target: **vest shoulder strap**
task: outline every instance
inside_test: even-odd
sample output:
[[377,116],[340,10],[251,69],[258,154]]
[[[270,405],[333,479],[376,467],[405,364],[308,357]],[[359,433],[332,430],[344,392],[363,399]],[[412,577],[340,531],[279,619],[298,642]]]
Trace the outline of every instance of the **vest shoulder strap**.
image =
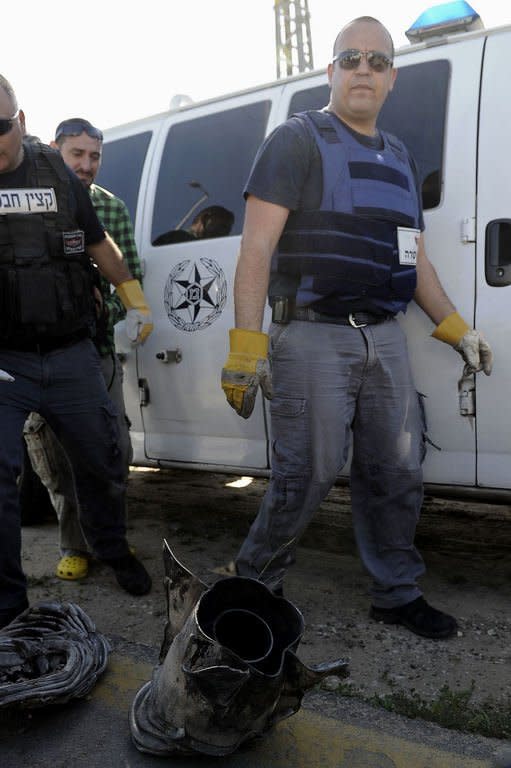
[[337,132],[329,114],[316,110],[309,110],[297,113],[293,116],[302,120],[307,127],[309,127],[311,122],[314,127],[324,141],[329,144],[341,143],[341,140]]
[[56,187],[59,209],[58,217],[63,221],[76,215],[76,200],[72,192],[69,174],[63,159],[58,151],[36,140],[24,141],[24,148],[29,160],[28,182],[35,187]]
[[[292,116],[301,118],[304,123],[308,124],[312,123],[321,137],[326,143],[331,144],[342,143],[342,140],[338,132],[330,115],[322,111],[314,110],[307,110]],[[392,134],[382,130],[381,133],[386,139],[390,148],[399,159],[404,162],[409,162],[409,155],[405,145],[401,140]]]
[[24,142],[24,148],[29,160],[29,177],[32,176],[32,180],[36,184],[48,185],[55,181],[55,175],[60,182],[67,186],[69,182],[69,178],[64,161],[58,152],[50,147],[37,141],[32,140]]
[[405,145],[401,140],[392,134],[388,133],[385,131],[381,131],[382,136],[386,138],[389,146],[400,161],[405,162],[409,162],[409,155]]
[[61,181],[67,185],[69,184],[69,176],[64,162],[59,152],[50,147],[41,144],[41,149],[42,155],[52,168],[57,175],[60,181]]

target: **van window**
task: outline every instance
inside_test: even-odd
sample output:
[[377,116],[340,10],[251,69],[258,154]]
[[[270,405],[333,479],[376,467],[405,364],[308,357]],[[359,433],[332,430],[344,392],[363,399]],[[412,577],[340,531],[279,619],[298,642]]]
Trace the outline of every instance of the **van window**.
[[443,152],[446,121],[447,97],[450,74],[450,63],[446,60],[437,60],[399,68],[398,75],[394,89],[389,95],[380,113],[379,126],[402,139],[418,164],[422,185],[423,205],[424,209],[432,208],[440,204],[443,172]]
[[328,84],[308,88],[304,90],[295,92],[291,98],[289,110],[289,116],[295,113],[307,110],[316,109],[321,109],[327,105],[329,101],[330,91]]
[[271,105],[270,100],[222,111],[171,125],[163,152],[157,186],[152,226],[152,244],[160,245],[191,240],[240,234],[242,228],[244,211],[243,191],[257,150],[264,138]]
[[[443,166],[443,152],[450,64],[445,60],[438,60],[399,68],[398,78],[381,111],[378,125],[403,140],[418,164],[422,186],[423,204],[424,209],[433,208],[439,204],[441,197]],[[328,103],[329,97],[328,87],[324,85],[305,89],[294,94],[290,103],[288,115],[307,109],[320,109]],[[427,132],[423,129],[427,124]]]
[[123,200],[128,207],[133,223],[135,223],[136,212],[140,185],[140,181],[147,151],[152,134],[149,130],[138,134],[116,140],[105,142],[103,146],[102,161],[96,180],[99,185],[104,187]]

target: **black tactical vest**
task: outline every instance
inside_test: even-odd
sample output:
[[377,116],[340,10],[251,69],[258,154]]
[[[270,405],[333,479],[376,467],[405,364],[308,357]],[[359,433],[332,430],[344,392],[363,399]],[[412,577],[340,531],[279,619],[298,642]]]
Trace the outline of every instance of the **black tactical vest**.
[[0,174],[0,344],[18,341],[92,335],[95,317],[92,290],[92,266],[85,252],[84,232],[78,228],[75,212],[76,206],[68,173],[59,153],[38,142],[24,141],[24,148],[27,168],[26,179],[15,187],[8,187]]

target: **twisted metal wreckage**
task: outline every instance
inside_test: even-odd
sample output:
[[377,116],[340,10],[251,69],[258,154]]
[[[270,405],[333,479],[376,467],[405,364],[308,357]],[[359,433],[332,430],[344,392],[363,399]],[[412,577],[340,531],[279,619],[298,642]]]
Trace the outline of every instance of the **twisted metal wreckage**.
[[348,675],[347,663],[344,659],[307,668],[295,654],[304,630],[304,620],[299,610],[286,598],[275,596],[261,581],[237,576],[223,578],[209,587],[185,568],[175,557],[164,540],[165,581],[168,617],[158,665],[154,669],[152,679],[139,690],[131,708],[130,725],[133,741],[140,751],[161,756],[198,753],[220,756],[231,754],[244,742],[263,734],[281,720],[297,712],[305,692],[327,675]]
[[[265,733],[276,724],[299,710],[304,693],[327,675],[348,675],[348,663],[343,659],[307,668],[295,654],[304,630],[304,620],[299,610],[287,599],[274,595],[261,581],[237,576],[222,578],[209,587],[180,564],[165,541],[163,552],[167,606],[167,621],[159,660],[152,677],[137,693],[130,712],[130,728],[133,742],[141,752],[164,756],[199,753],[221,757],[234,752],[241,744]],[[107,639],[97,632],[92,621],[78,605],[71,603],[42,603],[28,609],[0,631],[0,711],[37,708],[86,696],[106,667],[110,648]]]
[[0,632],[0,712],[10,709],[32,709],[54,704],[63,704],[74,698],[82,698],[88,694],[106,667],[110,648],[107,639],[97,632],[94,623],[78,605],[71,603],[42,603],[26,610]]

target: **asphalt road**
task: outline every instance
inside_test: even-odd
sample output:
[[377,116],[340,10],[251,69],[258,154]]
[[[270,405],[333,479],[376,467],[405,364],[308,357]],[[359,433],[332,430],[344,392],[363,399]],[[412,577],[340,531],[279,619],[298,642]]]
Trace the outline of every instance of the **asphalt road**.
[[107,671],[88,698],[59,708],[40,710],[0,719],[0,765],[4,768],[141,768],[171,765],[175,768],[208,768],[220,765],[224,768],[484,768],[509,764],[497,759],[507,747],[496,741],[466,736],[418,721],[411,721],[341,698],[318,692],[307,696],[304,705],[297,714],[278,725],[274,731],[230,756],[221,758],[198,756],[161,758],[139,753],[131,742],[128,724],[128,713],[134,694],[150,676],[153,666],[147,659],[147,649],[131,647],[113,655]]
[[[250,768],[478,768],[511,766],[510,743],[451,731],[420,720],[407,719],[333,692],[315,688],[306,695],[301,710],[257,741],[224,758],[192,757],[159,758],[139,753],[131,741],[128,718],[133,696],[150,677],[157,660],[164,618],[161,578],[161,536],[170,537],[187,566],[207,580],[219,573],[218,563],[225,563],[240,541],[264,491],[262,478],[244,488],[227,485],[233,478],[205,473],[170,471],[159,473],[134,472],[130,480],[130,538],[153,574],[154,586],[151,595],[138,601],[120,592],[109,572],[94,564],[88,579],[81,583],[63,582],[53,576],[53,564],[56,560],[56,528],[52,523],[24,529],[24,561],[29,578],[31,603],[48,599],[78,602],[110,640],[112,649],[107,670],[86,699],[30,712],[0,712],[0,768],[141,768],[147,766]],[[427,680],[438,677],[434,663],[442,656],[448,669],[468,637],[476,641],[479,624],[471,626],[467,613],[465,637],[445,644],[428,644],[399,628],[381,629],[370,625],[366,617],[365,577],[358,572],[349,531],[349,500],[344,489],[337,489],[324,505],[301,547],[298,562],[289,581],[289,599],[303,607],[309,626],[302,646],[307,663],[335,658],[348,635],[359,631],[365,638],[360,648],[352,641],[353,677],[361,680],[368,669],[368,685],[383,682],[372,673],[393,662],[392,670],[420,659],[420,678]],[[509,595],[511,522],[508,508],[429,499],[425,505],[420,534],[422,545],[430,547],[432,563],[428,589],[467,610],[474,589],[460,577],[469,573],[476,550],[487,555],[489,578],[478,586],[481,615],[492,600],[503,622],[508,622]],[[485,644],[477,647],[477,660],[482,680],[494,673],[505,687],[510,681],[509,661],[494,635],[488,635]],[[446,581],[446,563],[456,563],[467,570]],[[339,634],[328,617],[339,616]]]

